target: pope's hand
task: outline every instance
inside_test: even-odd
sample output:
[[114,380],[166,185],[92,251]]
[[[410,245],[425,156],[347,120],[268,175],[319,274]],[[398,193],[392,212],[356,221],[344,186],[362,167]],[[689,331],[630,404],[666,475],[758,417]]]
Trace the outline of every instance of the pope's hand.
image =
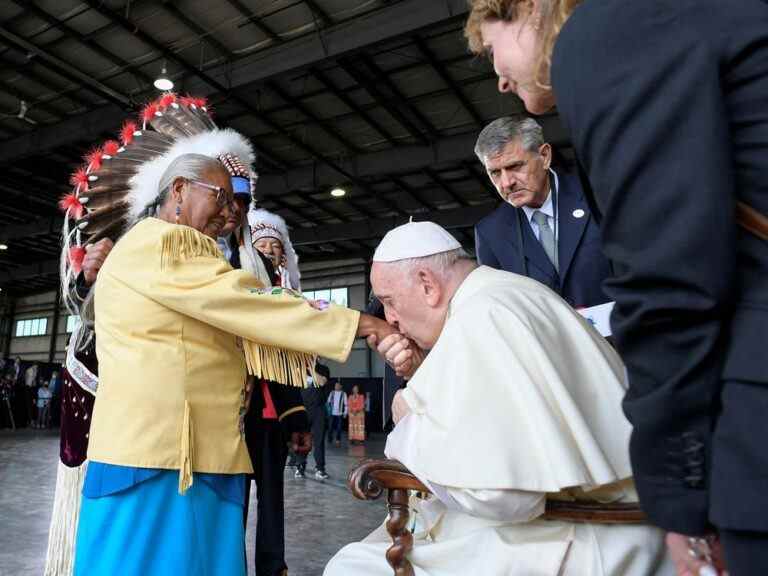
[[376,350],[395,371],[397,375],[406,379],[410,379],[423,360],[426,354],[412,341],[401,334],[397,333],[388,336],[381,341],[377,341],[374,336],[370,336],[367,340],[370,347]]
[[82,270],[86,284],[91,285],[95,282],[97,275],[105,260],[114,245],[111,239],[105,238],[98,242],[85,247],[86,253],[85,257],[83,261]]
[[393,398],[392,407],[392,414],[393,422],[396,424],[411,412],[410,407],[402,395],[402,390],[398,390]]

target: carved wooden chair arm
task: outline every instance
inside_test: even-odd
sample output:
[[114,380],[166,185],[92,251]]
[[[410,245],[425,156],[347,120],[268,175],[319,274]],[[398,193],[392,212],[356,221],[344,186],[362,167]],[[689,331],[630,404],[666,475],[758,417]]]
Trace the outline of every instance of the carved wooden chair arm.
[[[413,547],[413,536],[406,528],[409,516],[408,490],[431,493],[429,489],[420,481],[398,460],[367,460],[349,473],[348,484],[355,497],[362,500],[376,500],[387,490],[389,516],[385,526],[394,543],[386,552],[386,559],[393,568],[395,576],[413,576],[413,569],[406,556]],[[605,503],[547,500],[544,519],[574,522],[586,522],[604,524],[641,524],[648,521],[636,503]]]

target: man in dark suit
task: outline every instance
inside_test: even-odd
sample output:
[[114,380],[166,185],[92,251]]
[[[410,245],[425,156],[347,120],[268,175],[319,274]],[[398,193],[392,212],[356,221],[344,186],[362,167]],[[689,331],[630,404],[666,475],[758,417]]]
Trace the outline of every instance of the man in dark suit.
[[601,252],[600,232],[591,214],[577,177],[564,171],[551,169],[552,147],[544,141],[541,126],[531,118],[520,120],[503,116],[484,128],[478,137],[475,152],[504,202],[499,208],[479,222],[475,228],[477,258],[480,264],[524,275],[540,281],[558,293],[574,307],[588,307],[610,301],[601,288],[603,281],[610,273],[609,263]]

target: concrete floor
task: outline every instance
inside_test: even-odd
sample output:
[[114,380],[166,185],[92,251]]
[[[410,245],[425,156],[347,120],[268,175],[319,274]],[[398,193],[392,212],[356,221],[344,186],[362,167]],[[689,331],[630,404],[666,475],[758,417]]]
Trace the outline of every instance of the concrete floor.
[[[314,460],[310,455],[306,479],[295,479],[291,467],[285,470],[286,544],[286,558],[290,576],[319,576],[328,560],[345,544],[362,538],[379,525],[386,515],[385,501],[365,502],[354,499],[346,487],[346,474],[360,459],[383,457],[383,436],[367,442],[365,446],[327,446],[327,471],[332,477],[323,483],[312,479]],[[58,456],[58,431],[42,431],[23,429],[15,432],[0,429],[0,576],[38,576],[43,573],[51,508],[54,494]],[[253,556],[256,517],[255,500],[251,504],[247,532],[247,548],[249,560],[249,574],[253,574]]]

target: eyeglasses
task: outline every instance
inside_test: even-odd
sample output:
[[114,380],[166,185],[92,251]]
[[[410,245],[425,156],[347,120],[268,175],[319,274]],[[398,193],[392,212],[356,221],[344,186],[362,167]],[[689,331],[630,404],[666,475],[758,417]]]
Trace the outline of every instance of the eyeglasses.
[[219,207],[227,206],[232,207],[234,204],[234,198],[230,197],[228,199],[226,189],[222,187],[191,179],[186,180],[191,183],[207,189],[216,192],[216,202]]

